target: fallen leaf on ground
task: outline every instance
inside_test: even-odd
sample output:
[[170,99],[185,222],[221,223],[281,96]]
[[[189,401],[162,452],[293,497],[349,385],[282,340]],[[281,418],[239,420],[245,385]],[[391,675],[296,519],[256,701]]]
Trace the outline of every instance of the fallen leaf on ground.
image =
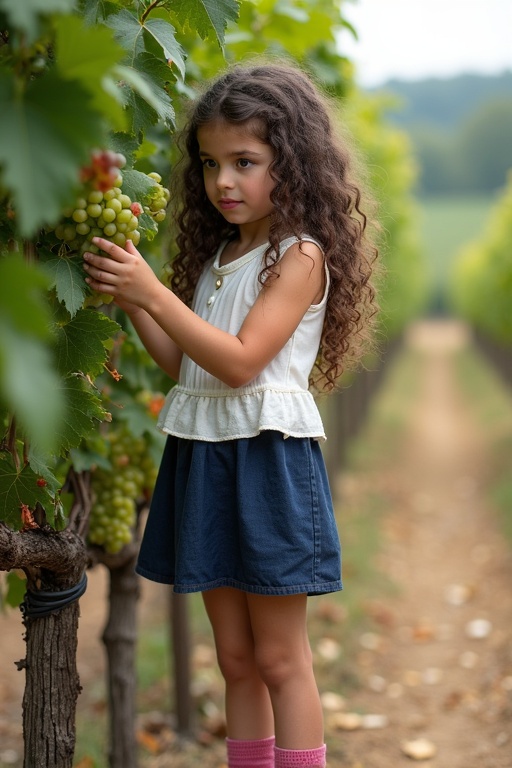
[[459,584],[451,584],[446,587],[445,594],[445,601],[451,605],[458,606],[463,605],[469,601],[474,594],[475,590],[471,585]]
[[479,618],[481,619],[475,619],[469,622],[466,626],[466,634],[469,638],[474,639],[483,639],[487,638],[490,634],[492,630],[492,626],[491,622],[486,619]]
[[435,745],[430,741],[424,738],[421,738],[403,742],[402,741],[401,749],[404,754],[414,760],[422,760],[429,759],[435,756],[437,749]]
[[321,694],[321,701],[322,705],[325,710],[333,712],[340,711],[346,709],[346,699],[339,694],[332,692],[327,691]]
[[356,730],[362,727],[362,716],[357,713],[344,713],[340,712],[332,714],[328,717],[327,722],[328,727],[335,729],[351,731]]
[[362,720],[361,727],[368,730],[373,729],[381,729],[387,727],[389,724],[389,719],[386,715],[376,714],[367,714],[362,716]]
[[341,645],[336,641],[330,638],[325,637],[319,640],[316,649],[319,655],[324,659],[328,661],[333,661],[337,659],[341,654]]

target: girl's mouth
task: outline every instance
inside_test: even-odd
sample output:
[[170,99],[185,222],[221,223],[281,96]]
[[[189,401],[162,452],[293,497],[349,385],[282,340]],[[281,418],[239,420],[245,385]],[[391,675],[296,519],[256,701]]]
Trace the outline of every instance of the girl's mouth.
[[221,209],[225,210],[229,210],[234,208],[239,205],[241,201],[231,199],[227,198],[223,198],[219,200],[219,205]]

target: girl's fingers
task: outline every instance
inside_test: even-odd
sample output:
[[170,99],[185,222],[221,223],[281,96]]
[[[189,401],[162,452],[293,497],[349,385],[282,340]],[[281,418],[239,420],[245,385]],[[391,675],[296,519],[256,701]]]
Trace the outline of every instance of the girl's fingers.
[[103,238],[95,237],[92,241],[95,245],[103,251],[108,254],[111,259],[121,262],[125,260],[126,253],[125,249]]
[[85,262],[83,266],[89,277],[102,282],[106,281],[111,284],[115,283],[117,278],[116,269],[112,270],[113,265],[112,260],[92,253],[86,252],[83,256]]
[[133,256],[141,256],[129,238],[124,247],[119,246],[103,238],[95,237],[92,241],[96,246],[109,255],[109,257],[117,261],[122,262],[126,261],[126,255],[127,253]]

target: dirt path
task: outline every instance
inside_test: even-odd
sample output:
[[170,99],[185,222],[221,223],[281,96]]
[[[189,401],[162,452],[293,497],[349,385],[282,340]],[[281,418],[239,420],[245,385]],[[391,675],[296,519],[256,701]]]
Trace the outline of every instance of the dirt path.
[[447,323],[421,323],[411,330],[407,344],[420,353],[421,385],[394,475],[386,483],[393,488],[394,504],[385,525],[386,537],[382,567],[402,591],[382,604],[383,630],[364,638],[359,661],[368,686],[350,699],[349,708],[355,711],[385,715],[389,724],[381,729],[339,733],[344,745],[344,766],[356,768],[398,768],[412,765],[402,750],[404,742],[414,741],[418,750],[433,754],[421,764],[436,768],[512,768],[512,558],[485,503],[484,493],[489,457],[479,427],[461,395],[454,377],[453,353],[467,342],[463,327]]
[[[485,485],[489,470],[489,452],[478,424],[460,392],[454,374],[453,353],[467,342],[463,328],[454,323],[421,323],[412,328],[407,342],[418,354],[420,388],[408,422],[395,468],[384,477],[369,475],[367,483],[384,484],[392,506],[384,522],[384,538],[379,567],[399,588],[397,593],[379,600],[380,620],[377,631],[363,635],[355,664],[363,686],[348,697],[345,713],[326,712],[327,738],[330,748],[329,768],[407,768],[413,760],[403,752],[403,743],[412,741],[437,753],[419,763],[426,768],[512,768],[512,557],[485,502]],[[0,768],[21,765],[20,716],[23,678],[12,663],[24,655],[19,616],[16,612],[0,620]],[[79,637],[79,667],[83,685],[92,688],[103,673],[103,653],[98,644],[105,616],[105,574],[98,570],[93,573],[82,607]],[[224,750],[220,741],[207,750],[192,750],[186,755],[162,755],[150,763],[156,767],[219,768]],[[340,725],[361,725],[381,727],[341,730]],[[361,721],[361,714],[380,717]],[[100,694],[98,711],[104,719]]]

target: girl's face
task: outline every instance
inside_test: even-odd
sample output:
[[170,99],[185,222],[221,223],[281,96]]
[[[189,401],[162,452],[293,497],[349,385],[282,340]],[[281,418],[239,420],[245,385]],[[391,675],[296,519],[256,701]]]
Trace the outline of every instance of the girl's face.
[[215,121],[201,126],[197,132],[199,147],[199,154],[202,161],[205,190],[209,200],[227,221],[249,231],[268,231],[270,214],[274,208],[269,197],[275,183],[268,170],[274,158],[274,151],[269,144],[263,142],[254,135],[247,126],[238,126],[222,121]]

